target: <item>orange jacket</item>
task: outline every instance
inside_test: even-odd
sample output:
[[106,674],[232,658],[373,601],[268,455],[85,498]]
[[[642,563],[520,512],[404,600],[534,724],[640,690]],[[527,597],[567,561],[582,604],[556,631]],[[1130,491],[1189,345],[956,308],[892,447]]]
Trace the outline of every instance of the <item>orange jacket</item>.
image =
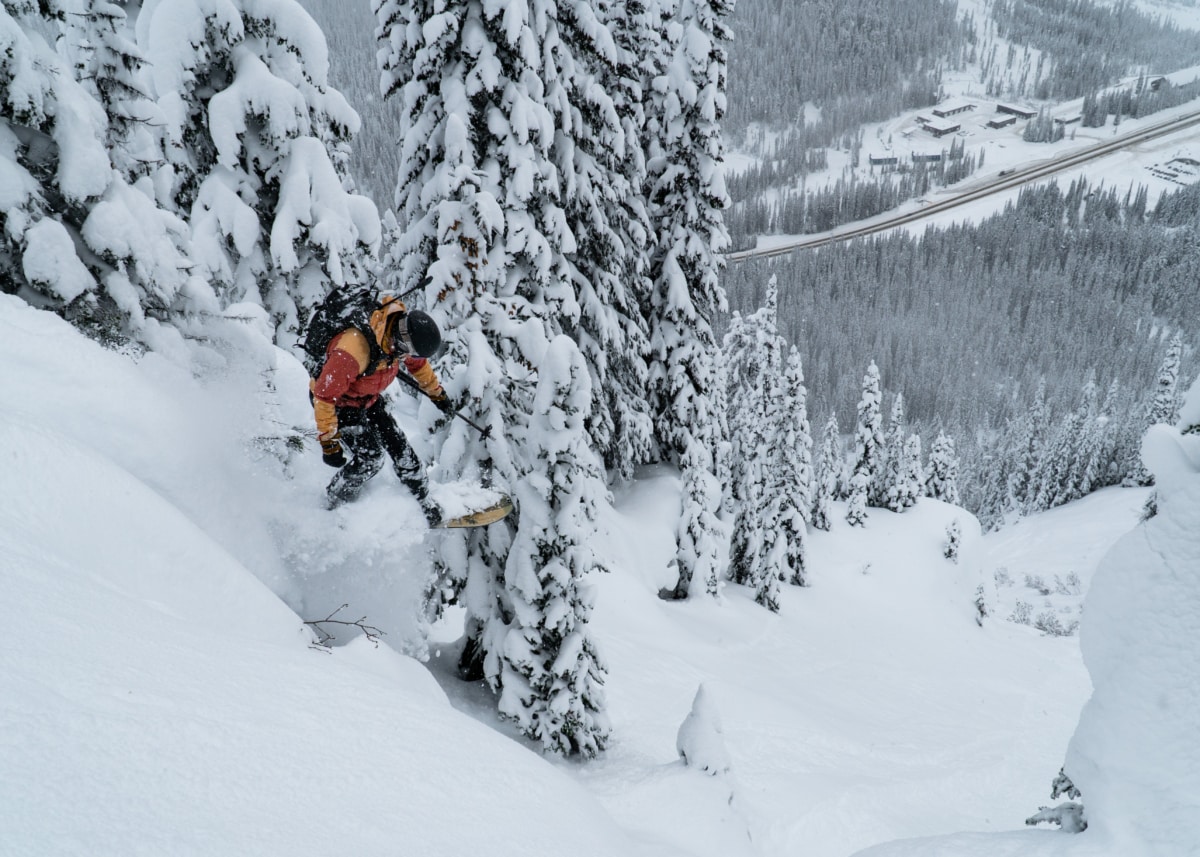
[[370,326],[377,342],[387,356],[373,367],[369,367],[371,348],[365,336],[358,328],[350,328],[333,337],[326,349],[326,359],[319,374],[310,384],[319,439],[323,441],[335,438],[338,430],[336,409],[340,407],[370,407],[398,375],[401,359],[405,368],[417,382],[423,392],[434,397],[445,394],[432,367],[426,359],[412,355],[392,355],[392,332],[395,321],[406,308],[399,299],[390,299],[371,315]]

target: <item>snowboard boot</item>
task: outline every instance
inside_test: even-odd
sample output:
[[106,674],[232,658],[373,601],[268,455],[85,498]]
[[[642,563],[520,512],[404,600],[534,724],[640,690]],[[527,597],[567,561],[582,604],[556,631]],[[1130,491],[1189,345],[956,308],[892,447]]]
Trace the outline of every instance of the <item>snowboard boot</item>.
[[438,505],[427,497],[426,499],[419,501],[428,525],[431,528],[437,528],[442,522],[442,512]]

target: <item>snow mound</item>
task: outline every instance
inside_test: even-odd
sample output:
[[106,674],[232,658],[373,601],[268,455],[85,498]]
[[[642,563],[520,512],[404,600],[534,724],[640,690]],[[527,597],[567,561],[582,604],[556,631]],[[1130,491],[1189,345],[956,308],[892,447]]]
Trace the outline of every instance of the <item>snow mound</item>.
[[[1200,502],[1200,434],[1183,435],[1168,426],[1154,426],[1145,438],[1142,456],[1155,475],[1158,491],[1158,514],[1119,542],[1099,566],[1088,600],[1081,638],[1084,659],[1095,689],[1083,711],[1068,753],[1066,770],[1082,794],[1090,826],[1083,836],[1111,838],[1114,855],[1195,855],[1200,844],[1200,743],[1196,739],[1196,713],[1200,708],[1200,663],[1194,653],[1200,634],[1200,532],[1196,525]],[[1189,400],[1200,399],[1198,383]]]

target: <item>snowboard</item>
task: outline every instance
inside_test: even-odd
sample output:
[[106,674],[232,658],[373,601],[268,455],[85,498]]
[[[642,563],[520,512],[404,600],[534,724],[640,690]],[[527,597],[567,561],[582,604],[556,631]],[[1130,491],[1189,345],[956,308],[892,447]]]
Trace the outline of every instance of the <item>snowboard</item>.
[[432,528],[436,529],[467,528],[485,526],[501,520],[513,510],[512,500],[507,495],[501,495],[501,499],[485,507],[456,516],[445,519]]

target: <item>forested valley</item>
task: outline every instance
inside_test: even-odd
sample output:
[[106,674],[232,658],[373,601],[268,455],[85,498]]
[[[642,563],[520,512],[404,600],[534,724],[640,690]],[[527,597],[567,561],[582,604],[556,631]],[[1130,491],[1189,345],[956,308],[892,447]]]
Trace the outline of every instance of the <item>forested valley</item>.
[[[844,428],[854,425],[861,373],[872,360],[878,364],[885,393],[903,394],[909,424],[928,444],[941,430],[956,438],[962,463],[963,502],[975,511],[984,509],[988,473],[1002,467],[997,447],[1006,428],[1037,408],[1045,425],[1056,425],[1080,406],[1089,385],[1109,397],[1104,423],[1118,447],[1097,486],[1121,482],[1129,474],[1154,390],[1156,374],[1176,333],[1191,333],[1200,314],[1200,233],[1200,188],[1190,187],[1165,196],[1148,212],[1144,190],[1109,188],[1080,181],[1063,188],[1055,184],[1025,190],[1016,204],[977,224],[930,229],[918,237],[901,232],[798,253],[783,259],[732,264],[726,273],[732,307],[745,314],[760,305],[770,276],[779,278],[779,330],[804,356],[814,426],[832,412]],[[1195,377],[1195,355],[1185,358],[1181,378]]]

